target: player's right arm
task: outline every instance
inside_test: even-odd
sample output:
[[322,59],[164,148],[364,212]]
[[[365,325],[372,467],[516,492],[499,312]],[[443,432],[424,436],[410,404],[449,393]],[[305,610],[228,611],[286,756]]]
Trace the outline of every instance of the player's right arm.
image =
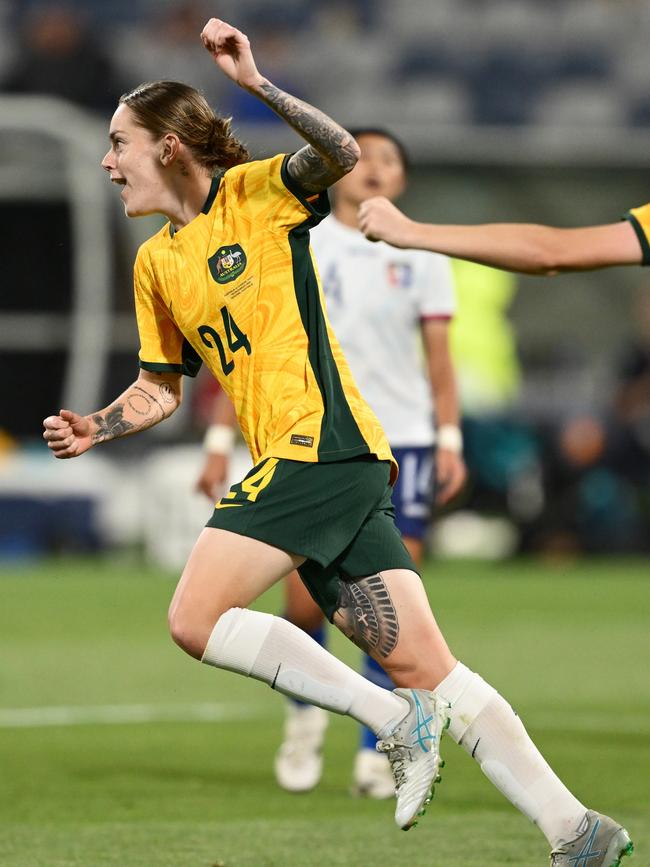
[[142,370],[137,380],[106,408],[84,416],[63,408],[58,414],[45,418],[43,437],[56,458],[64,459],[79,456],[97,444],[145,430],[168,418],[180,405],[182,397],[181,373],[153,373]]
[[408,218],[385,198],[375,197],[364,202],[359,208],[359,222],[361,230],[372,240],[383,240],[394,246],[427,250],[515,272],[549,276],[564,272],[596,269],[619,265],[642,264],[644,257],[640,239],[629,220],[606,225],[569,229],[532,224],[488,224],[472,226],[423,224]]

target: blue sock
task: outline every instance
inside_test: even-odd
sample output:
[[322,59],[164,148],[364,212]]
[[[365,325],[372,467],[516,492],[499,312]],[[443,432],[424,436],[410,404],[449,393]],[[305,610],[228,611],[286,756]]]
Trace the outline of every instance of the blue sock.
[[[384,670],[373,658],[364,653],[361,672],[364,677],[380,687],[389,690],[394,690],[394,684],[388,675]],[[360,749],[375,749],[377,741],[376,735],[367,727],[362,727],[361,732]]]
[[[324,624],[314,630],[310,631],[306,631],[308,635],[318,643],[321,647],[326,647],[326,630]],[[297,706],[304,706],[308,704],[292,697],[288,697],[291,703]]]

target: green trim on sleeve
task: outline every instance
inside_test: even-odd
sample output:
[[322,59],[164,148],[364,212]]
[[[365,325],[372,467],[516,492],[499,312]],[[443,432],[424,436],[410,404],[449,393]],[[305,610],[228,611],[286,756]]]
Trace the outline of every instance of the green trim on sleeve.
[[303,189],[301,185],[292,178],[289,173],[287,168],[288,162],[293,154],[287,154],[283,160],[281,168],[281,178],[284,185],[310,213],[314,217],[318,219],[310,225],[314,226],[323,219],[330,214],[330,202],[326,191],[322,191],[318,193],[309,192]]
[[180,364],[160,363],[148,362],[140,360],[139,365],[140,368],[153,373],[176,373],[183,374],[183,366]]
[[194,378],[198,373],[202,364],[202,360],[196,351],[187,340],[184,340],[182,350],[182,364],[150,362],[139,360],[139,368],[155,373],[179,373]]
[[635,215],[630,212],[627,212],[622,219],[627,220],[632,226],[640,243],[642,251],[642,266],[650,266],[650,243],[643,227]]

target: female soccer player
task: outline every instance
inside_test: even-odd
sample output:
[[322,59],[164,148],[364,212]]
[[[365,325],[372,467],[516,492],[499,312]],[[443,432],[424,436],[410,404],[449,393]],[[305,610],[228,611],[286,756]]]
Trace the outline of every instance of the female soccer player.
[[[140,248],[135,267],[136,306],[141,343],[139,379],[109,406],[85,417],[65,409],[46,419],[44,437],[57,458],[77,457],[96,444],[150,427],[172,413],[181,400],[180,376],[205,362],[229,395],[255,462],[253,470],[220,501],[192,551],[172,601],[169,616],[172,638],[189,654],[205,663],[256,678],[284,693],[359,720],[374,730],[391,762],[396,782],[396,823],[409,829],[427,802],[440,765],[439,740],[449,719],[451,736],[471,752],[494,783],[542,829],[554,848],[555,865],[571,865],[580,849],[603,851],[589,867],[609,865],[631,845],[626,831],[610,819],[587,810],[556,777],[528,737],[518,717],[496,691],[453,657],[432,615],[424,589],[390,516],[390,485],[395,466],[381,428],[359,394],[326,319],[308,245],[308,229],[328,212],[324,190],[355,165],[359,150],[351,135],[323,114],[276,88],[257,71],[247,37],[226,23],[212,18],[203,30],[202,41],[224,74],[271,106],[309,143],[296,153],[253,163],[199,94],[187,85],[165,82],[144,85],[123,96],[110,124],[111,147],[102,164],[121,190],[127,216],[161,212],[170,222]],[[330,619],[348,636],[383,665],[399,688],[392,692],[377,687],[340,662],[287,620],[245,608],[272,584],[296,567]]]
[[[403,193],[407,178],[407,156],[402,142],[386,130],[369,128],[351,131],[361,150],[355,168],[334,185],[332,214],[311,232],[311,242],[323,285],[329,317],[359,388],[382,424],[401,473],[392,493],[396,524],[417,567],[421,563],[424,537],[431,519],[434,482],[433,447],[436,442],[435,477],[438,502],[444,504],[456,495],[465,478],[461,434],[458,424],[458,400],[448,342],[448,325],[454,311],[454,295],[450,263],[446,258],[416,251],[396,252],[386,245],[372,245],[357,228],[358,204],[379,191],[393,198]],[[322,747],[328,716],[318,707],[289,701],[284,740],[274,762],[278,784],[291,792],[311,791],[322,775]],[[230,403],[220,393],[215,402],[213,423],[205,434],[206,459],[197,485],[209,498],[224,481],[236,422]],[[376,751],[374,733],[364,727],[354,766],[354,791],[377,799],[394,795],[394,784],[386,756]],[[286,578],[286,617],[324,645],[323,614],[295,572]],[[362,674],[380,686],[391,690],[394,685],[372,657],[364,653]]]
[[428,250],[510,271],[550,276],[565,272],[593,270],[612,266],[650,264],[650,204],[630,210],[623,221],[605,225],[567,229],[533,224],[489,224],[472,226],[423,224],[409,219],[385,197],[374,197],[361,204],[359,211],[359,226],[369,239],[385,241],[393,246]]

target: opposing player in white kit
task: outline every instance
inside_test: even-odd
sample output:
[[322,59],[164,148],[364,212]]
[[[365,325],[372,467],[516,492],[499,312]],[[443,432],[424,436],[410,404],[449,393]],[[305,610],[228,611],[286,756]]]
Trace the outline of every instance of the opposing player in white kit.
[[[431,519],[435,488],[438,502],[446,503],[457,493],[465,478],[455,381],[448,346],[448,326],[455,307],[450,263],[446,257],[419,251],[397,250],[387,245],[370,243],[357,228],[357,207],[368,198],[380,194],[392,199],[404,192],[408,163],[404,146],[391,133],[377,129],[353,130],[362,154],[354,170],[334,186],[333,213],[311,232],[311,244],[320,273],[330,319],[358,385],[381,423],[401,470],[392,494],[396,522],[414,562],[421,563],[425,534]],[[276,757],[275,768],[278,784],[291,791],[308,791],[318,783],[322,770],[321,746],[329,715],[319,708],[293,701],[289,702],[284,741]],[[370,730],[364,728],[354,767],[354,789],[360,794],[381,798],[393,796],[394,782],[386,757],[375,750],[376,738]],[[285,616],[323,645],[325,641],[324,616],[295,572],[287,579]],[[213,496],[215,483],[224,481],[223,449],[232,442],[226,427],[229,410],[218,401],[215,416],[216,425],[205,438],[208,455],[199,486]],[[365,677],[388,690],[394,686],[379,664],[364,653],[363,670]]]

